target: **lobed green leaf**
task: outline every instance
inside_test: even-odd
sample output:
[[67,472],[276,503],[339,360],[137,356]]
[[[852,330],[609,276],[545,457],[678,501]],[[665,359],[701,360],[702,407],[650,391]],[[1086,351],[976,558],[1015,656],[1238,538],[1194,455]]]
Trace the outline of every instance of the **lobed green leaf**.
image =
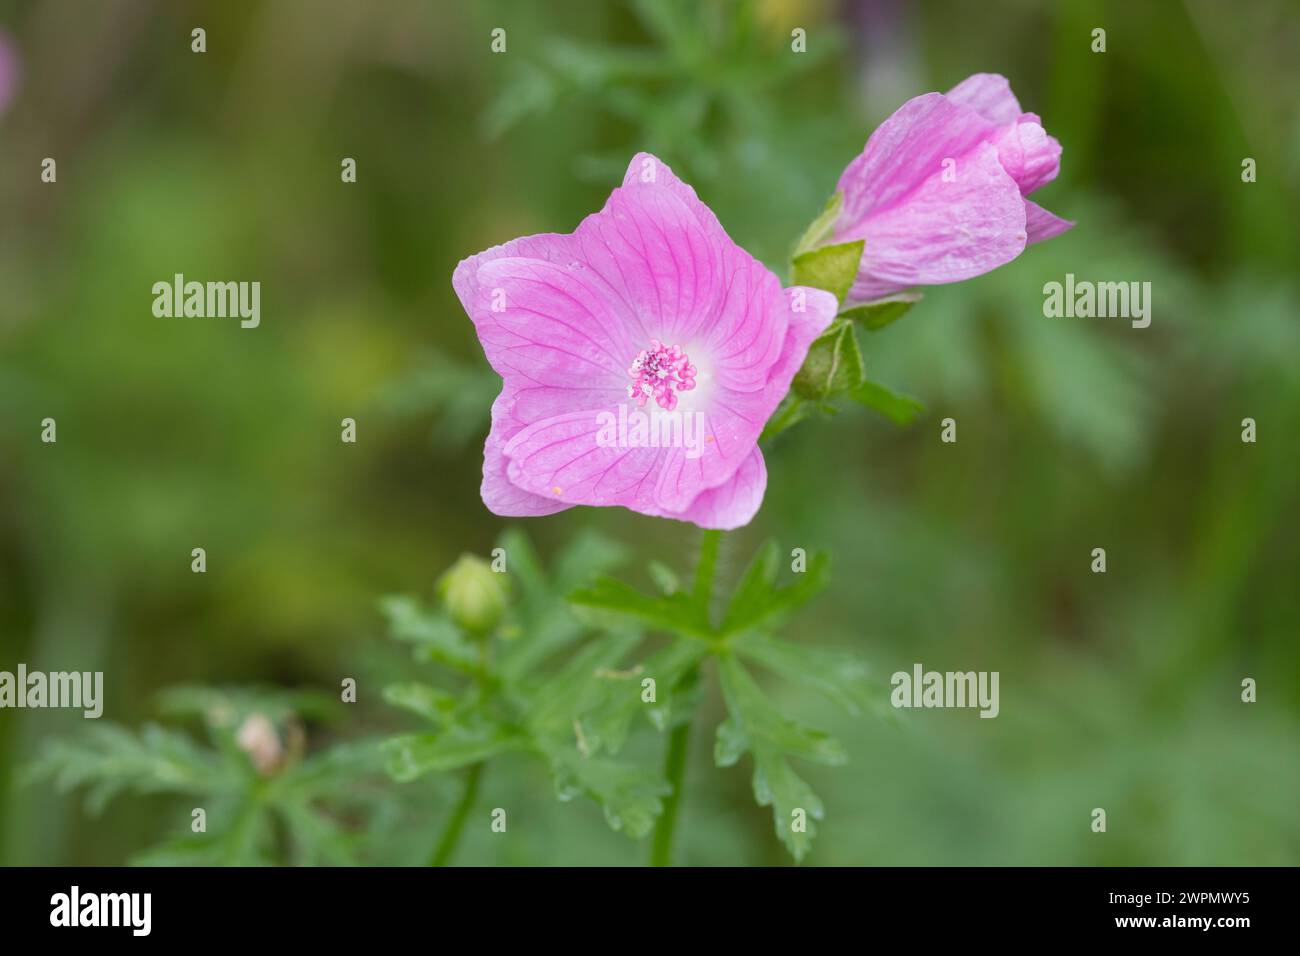
[[780,618],[806,603],[827,585],[829,577],[829,560],[826,555],[816,554],[810,556],[806,570],[798,574],[792,583],[778,587],[775,582],[781,559],[776,541],[770,540],[759,549],[734,592],[720,628],[722,634],[731,634],[757,627]]

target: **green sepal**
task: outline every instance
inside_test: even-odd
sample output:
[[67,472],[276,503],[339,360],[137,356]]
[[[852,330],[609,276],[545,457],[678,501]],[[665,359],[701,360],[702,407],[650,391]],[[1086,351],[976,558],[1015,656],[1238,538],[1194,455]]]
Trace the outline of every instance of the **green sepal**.
[[835,295],[837,301],[842,301],[852,286],[857,274],[864,247],[864,240],[855,240],[847,243],[822,246],[796,256],[792,261],[792,278],[795,285],[814,287],[828,291]]
[[811,344],[806,358],[792,384],[793,391],[801,398],[821,402],[834,395],[853,389],[865,380],[865,366],[852,322],[838,318]]
[[922,294],[918,292],[903,292],[869,304],[852,307],[841,312],[840,317],[852,320],[869,331],[877,331],[895,322],[910,310],[912,306],[921,300]]

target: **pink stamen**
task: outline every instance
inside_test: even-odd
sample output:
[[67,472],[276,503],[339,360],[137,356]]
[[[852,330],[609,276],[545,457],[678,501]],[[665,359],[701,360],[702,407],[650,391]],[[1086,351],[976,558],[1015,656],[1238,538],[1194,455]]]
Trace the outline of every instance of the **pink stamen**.
[[639,352],[627,372],[633,381],[628,387],[628,397],[636,399],[638,407],[643,407],[651,397],[662,408],[671,412],[678,404],[677,392],[688,391],[696,387],[695,377],[698,371],[689,361],[688,357],[678,345],[666,346],[656,339],[651,339],[650,348]]

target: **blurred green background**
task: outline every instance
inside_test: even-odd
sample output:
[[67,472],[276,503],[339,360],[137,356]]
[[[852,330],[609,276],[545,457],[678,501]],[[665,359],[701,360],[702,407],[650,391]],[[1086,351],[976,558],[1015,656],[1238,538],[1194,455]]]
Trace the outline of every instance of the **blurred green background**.
[[[828,807],[810,864],[1295,864],[1300,862],[1300,561],[1300,255],[1300,4],[1185,2],[504,2],[293,0],[194,3],[0,0],[0,26],[17,87],[0,129],[0,668],[104,670],[107,719],[134,726],[157,715],[156,693],[173,684],[257,684],[335,692],[344,675],[358,679],[360,701],[330,726],[312,727],[309,748],[409,726],[379,700],[378,687],[415,667],[385,636],[375,601],[395,591],[431,595],[434,578],[463,551],[486,554],[504,527],[478,500],[482,439],[496,385],[449,283],[457,260],[519,234],[568,230],[602,203],[635,150],[653,150],[696,187],[736,240],[784,275],[786,252],[876,124],[906,99],[982,71],[1000,72],[1064,146],[1061,178],[1033,198],[1080,225],[984,278],[932,290],[908,317],[865,341],[869,375],[926,401],[928,413],[905,429],[861,408],[799,426],[770,449],[768,498],[753,525],[727,538],[726,570],[733,575],[765,537],[834,555],[834,585],[785,632],[792,638],[854,648],[882,678],[910,666],[1001,671],[1001,717],[982,721],[971,711],[911,711],[898,725],[842,716],[817,695],[773,684],[782,706],[847,743],[846,768],[803,768]],[[190,819],[185,801],[121,797],[96,818],[46,783],[18,785],[19,768],[86,723],[69,711],[0,711],[0,862],[118,864]],[[558,803],[537,765],[504,760],[483,779],[483,806],[513,806],[510,840],[471,827],[459,863],[642,863],[645,849],[608,829],[594,803]],[[708,740],[722,710],[713,689],[691,754],[678,858],[693,864],[788,863],[750,789],[748,768],[714,769]],[[690,526],[613,511],[576,510],[525,524],[544,556],[595,527],[645,561],[691,555],[699,534]],[[155,319],[150,287],[174,275],[262,282],[262,327],[248,332],[229,319]],[[1152,282],[1153,324],[1044,318],[1041,286],[1070,272],[1082,279]],[[412,830],[373,851],[373,862],[416,862],[454,800],[453,780],[400,787]],[[959,420],[958,444],[939,443],[939,419]],[[1107,808],[1109,833],[1089,831],[1091,808]],[[207,548],[207,574],[190,573],[192,547]],[[1092,548],[1107,549],[1108,573],[1089,573]],[[358,183],[340,183],[341,158],[357,159]],[[358,421],[357,444],[339,442],[341,418]],[[58,444],[40,443],[42,418],[57,419]],[[1258,680],[1258,703],[1240,702],[1242,678]],[[489,52],[492,28],[507,29],[507,53]],[[57,158],[57,184],[39,182],[45,156]],[[1257,419],[1258,443],[1240,441],[1242,418]],[[807,30],[807,54],[789,52],[793,28]],[[190,52],[193,27],[207,29],[207,53]],[[1242,183],[1242,158],[1257,160],[1258,182]],[[1108,31],[1105,54],[1090,51],[1095,27]]]

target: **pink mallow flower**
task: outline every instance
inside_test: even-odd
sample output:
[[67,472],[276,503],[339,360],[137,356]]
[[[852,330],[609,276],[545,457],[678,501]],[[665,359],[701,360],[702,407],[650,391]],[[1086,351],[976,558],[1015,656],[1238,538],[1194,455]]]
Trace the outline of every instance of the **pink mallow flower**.
[[1073,226],[1024,197],[1056,178],[1060,166],[1061,144],[1045,132],[1038,115],[1023,112],[1005,76],[975,73],[945,94],[929,93],[908,100],[871,135],[862,153],[845,169],[838,184],[844,203],[830,239],[834,244],[864,239],[864,253],[844,307],[871,302],[897,293],[910,286],[950,283],[983,274],[1016,258],[1028,244],[1053,237]]
[[[731,241],[711,210],[657,158],[643,153],[633,157],[622,186],[614,190],[601,211],[585,218],[572,234],[544,234],[517,239],[461,261],[452,283],[477,332],[489,363],[503,378],[485,447],[481,496],[489,510],[503,516],[543,516],[577,505],[622,506],[644,514],[692,522],[702,527],[728,529],[749,523],[766,490],[766,468],[756,440],[786,392],[811,343],[837,313],[834,295],[812,288],[783,289],[777,276]],[[678,425],[652,429],[610,428],[608,423],[678,416]]]

